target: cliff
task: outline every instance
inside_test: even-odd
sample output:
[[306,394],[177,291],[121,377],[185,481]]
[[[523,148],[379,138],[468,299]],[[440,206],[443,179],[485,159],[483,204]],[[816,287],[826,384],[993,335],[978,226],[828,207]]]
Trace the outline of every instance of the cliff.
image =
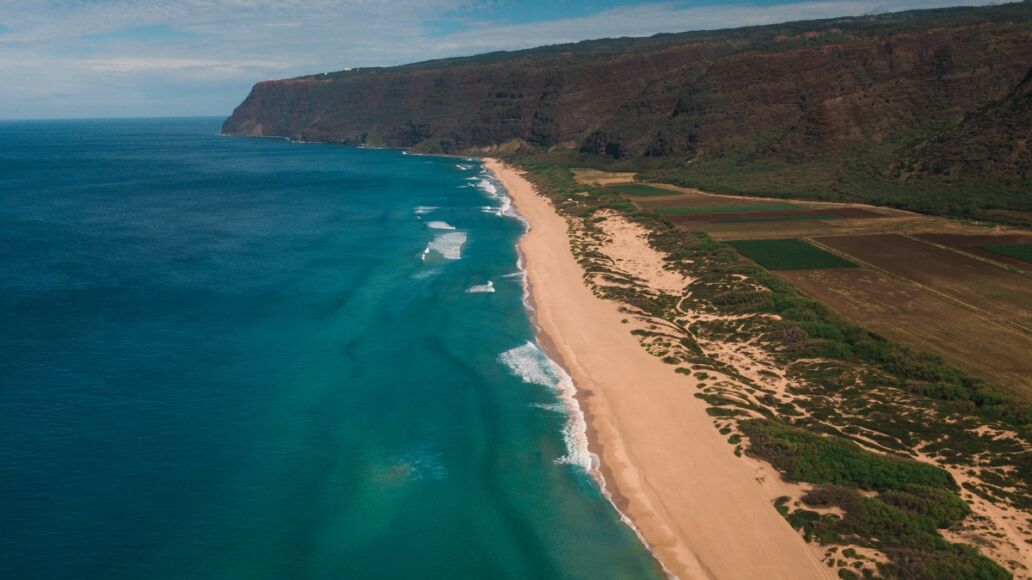
[[[1032,2],[981,8],[957,8],[627,39],[602,40],[383,68],[371,68],[258,83],[222,127],[226,134],[280,136],[301,140],[415,148],[427,152],[458,153],[512,149],[563,151],[580,162],[658,171],[656,175],[696,184],[774,195],[802,187],[822,188],[821,197],[842,197],[849,188],[839,170],[857,147],[880,151],[882,157],[865,159],[864,174],[902,187],[930,176],[997,178],[1005,189],[1029,181],[1027,160],[979,166],[976,150],[994,155],[1014,140],[1028,138],[1027,90],[1023,117],[1015,122],[1005,113],[1032,65]],[[748,167],[812,167],[819,163],[829,179],[802,186],[776,177],[763,187],[736,180],[733,172]],[[958,141],[985,140],[985,147],[964,149],[965,160],[952,161]],[[717,167],[728,167],[715,182]]]

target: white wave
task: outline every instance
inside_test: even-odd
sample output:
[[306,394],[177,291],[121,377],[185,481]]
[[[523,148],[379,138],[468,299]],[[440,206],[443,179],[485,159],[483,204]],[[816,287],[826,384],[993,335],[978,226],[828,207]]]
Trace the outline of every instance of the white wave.
[[448,232],[450,233],[440,234],[431,241],[424,250],[423,255],[424,260],[431,251],[436,252],[446,259],[453,260],[457,260],[461,258],[461,250],[466,241],[467,237],[465,232]]
[[[517,219],[526,223],[513,206],[511,198],[507,195],[504,189],[500,190],[498,185],[491,180],[485,177],[478,180],[475,186],[493,199],[497,200],[500,205],[483,207],[480,209],[486,213],[491,213],[500,217],[508,217]],[[491,175],[485,169],[484,175]]]
[[460,164],[456,164],[455,167],[463,171],[467,171],[473,168],[474,167],[470,165]]
[[493,197],[497,196],[497,187],[490,181],[486,179],[480,179],[476,186],[490,196]]
[[512,203],[511,199],[506,195],[501,195],[501,204],[497,210],[499,216],[516,217],[516,213],[512,213]]
[[435,206],[417,206],[413,211],[417,216],[427,214],[439,208]]
[[[640,530],[615,502],[607,486],[598,456],[590,451],[588,444],[586,418],[576,398],[576,385],[563,368],[549,358],[534,345],[529,342],[523,346],[507,351],[499,357],[513,372],[525,380],[524,375],[512,369],[521,358],[516,353],[535,355],[534,350],[549,363],[549,368],[556,377],[554,387],[557,391],[559,401],[555,403],[536,404],[535,406],[550,411],[565,413],[567,420],[563,430],[564,442],[568,453],[555,461],[559,463],[571,464],[584,469],[598,484],[603,495],[617,511],[622,522],[630,528],[645,548],[651,550]],[[517,271],[503,276],[503,278],[520,277],[523,294],[523,304],[528,312],[533,312],[530,293],[529,280],[522,251],[517,247]],[[667,578],[678,578],[667,567],[659,562]],[[527,225],[526,219],[516,213],[517,218]],[[533,369],[540,370],[540,365],[533,365]],[[527,376],[537,377],[536,372]],[[536,331],[540,332],[540,328],[535,324]]]
[[542,385],[548,387],[555,387],[558,380],[558,377],[549,363],[550,361],[534,343],[528,341],[523,345],[511,349],[501,354],[499,358],[513,374],[521,378],[524,382]]
[[[528,313],[534,312],[530,292],[529,277],[525,266],[525,262],[522,250],[517,245],[517,272],[506,276],[518,276],[520,280],[522,291],[522,302]],[[539,330],[535,322],[535,327]]]
[[466,293],[494,293],[495,289],[492,281],[489,281],[485,284],[475,285],[466,290]]
[[533,343],[529,341],[523,345],[513,348],[499,355],[499,359],[511,372],[527,383],[538,384],[555,390],[567,420],[563,430],[563,437],[568,452],[556,462],[577,466],[590,473],[597,471],[598,459],[588,450],[587,427],[585,419],[578,403],[575,398],[576,389],[570,376]]
[[447,230],[455,230],[456,228],[446,222],[442,221],[430,221],[426,224],[430,229]]

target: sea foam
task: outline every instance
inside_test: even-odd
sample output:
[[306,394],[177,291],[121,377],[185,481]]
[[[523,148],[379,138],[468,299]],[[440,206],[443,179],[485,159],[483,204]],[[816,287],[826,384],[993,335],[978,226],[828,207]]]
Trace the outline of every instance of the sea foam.
[[453,260],[457,260],[461,258],[461,250],[467,239],[466,233],[457,231],[441,234],[434,238],[425,248],[422,256],[424,260],[430,252],[436,252],[446,259]]
[[426,224],[430,229],[447,230],[455,230],[456,228],[446,222],[442,221],[430,221]]
[[567,418],[562,433],[568,452],[556,462],[578,466],[591,474],[597,470],[597,459],[588,449],[586,420],[575,397],[576,389],[572,380],[565,370],[551,359],[535,344],[529,342],[499,354],[499,360],[508,368],[511,373],[528,383],[541,385],[555,390],[563,411]]
[[486,179],[480,179],[476,185],[480,189],[489,195],[493,197],[497,196],[497,187],[493,183]]
[[495,289],[492,281],[489,281],[485,284],[475,285],[466,290],[467,293],[494,293]]
[[499,205],[483,207],[482,211],[496,215],[500,217],[509,217],[521,220],[523,219],[515,210],[512,205],[512,200],[505,194],[504,190],[500,191],[498,185],[490,180],[482,177],[475,186],[491,198],[498,201]]

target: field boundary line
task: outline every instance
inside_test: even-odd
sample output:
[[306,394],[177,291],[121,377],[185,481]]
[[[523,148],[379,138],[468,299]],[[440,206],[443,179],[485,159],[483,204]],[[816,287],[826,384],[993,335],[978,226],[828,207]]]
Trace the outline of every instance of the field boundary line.
[[966,302],[955,297],[906,277],[896,274],[863,260],[820,243],[807,236],[805,240],[822,249],[845,259],[851,260],[863,266],[879,272],[937,296],[973,312],[990,323],[1001,326],[1028,336],[1032,336],[1032,329],[1008,319],[1001,318],[983,309]]
[[1028,277],[1032,277],[1032,272],[1020,268],[1009,264],[998,262],[986,257],[966,252],[961,249],[939,244],[932,241],[920,238],[908,233],[901,234],[901,236],[930,246],[949,251],[984,262],[1011,272],[1020,274]]

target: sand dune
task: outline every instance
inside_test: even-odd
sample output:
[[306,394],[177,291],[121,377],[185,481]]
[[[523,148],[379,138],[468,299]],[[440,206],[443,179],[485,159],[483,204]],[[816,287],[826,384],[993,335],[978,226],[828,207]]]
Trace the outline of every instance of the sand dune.
[[492,159],[486,164],[505,186],[520,213],[527,219],[531,229],[519,242],[526,261],[537,322],[545,335],[542,340],[570,373],[581,392],[592,435],[593,450],[601,457],[608,489],[666,567],[680,578],[825,578],[831,576],[816,554],[774,509],[750,465],[735,456],[711,423],[703,402],[695,398],[691,384],[662,361],[646,352],[629,332],[616,303],[597,298],[583,282],[583,271],[571,252],[565,219],[514,170]]

